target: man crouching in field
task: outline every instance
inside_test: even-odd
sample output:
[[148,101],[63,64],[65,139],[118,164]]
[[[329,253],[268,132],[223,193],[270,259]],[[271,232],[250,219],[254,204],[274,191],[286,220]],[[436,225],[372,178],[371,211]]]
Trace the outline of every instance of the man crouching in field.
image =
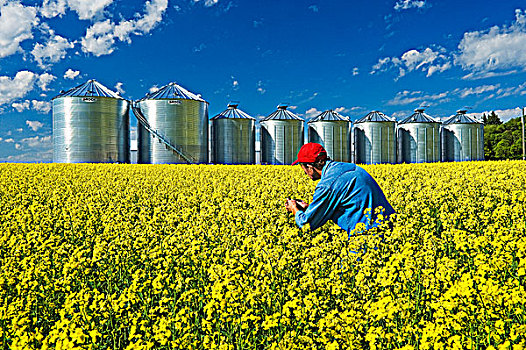
[[379,225],[375,212],[375,208],[383,208],[383,217],[385,222],[395,212],[377,183],[364,169],[352,163],[337,162],[329,159],[326,150],[318,143],[308,143],[302,146],[298,154],[298,158],[293,164],[300,164],[306,175],[310,177],[313,181],[320,180],[315,189],[312,202],[308,204],[300,200],[286,199],[286,209],[294,214],[297,225],[301,227],[308,223],[312,231],[322,226],[330,219],[349,234],[361,223],[365,225],[362,232]]

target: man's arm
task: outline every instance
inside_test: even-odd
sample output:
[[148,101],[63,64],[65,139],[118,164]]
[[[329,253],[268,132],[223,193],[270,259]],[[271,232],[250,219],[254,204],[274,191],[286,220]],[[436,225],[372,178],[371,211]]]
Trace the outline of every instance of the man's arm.
[[303,227],[308,222],[310,225],[312,231],[324,225],[332,216],[338,204],[333,192],[328,188],[318,186],[315,190],[312,203],[309,204],[305,212],[300,211],[295,204],[296,211],[291,211],[294,213],[296,222],[299,227]]

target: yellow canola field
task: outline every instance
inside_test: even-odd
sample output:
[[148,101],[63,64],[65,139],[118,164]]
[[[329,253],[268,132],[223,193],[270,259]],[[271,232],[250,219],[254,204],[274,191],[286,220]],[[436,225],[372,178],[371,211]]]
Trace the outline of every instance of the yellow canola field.
[[[402,165],[381,165],[364,167],[374,176],[399,214],[393,232],[386,231],[383,243],[377,236],[349,238],[331,223],[314,232],[297,229],[292,216],[283,209],[285,197],[310,200],[315,186],[296,166],[254,166],[26,165],[0,164],[0,348],[23,349],[437,349],[523,349],[526,337],[526,162],[512,161]],[[370,247],[365,254],[348,253],[365,243]]]

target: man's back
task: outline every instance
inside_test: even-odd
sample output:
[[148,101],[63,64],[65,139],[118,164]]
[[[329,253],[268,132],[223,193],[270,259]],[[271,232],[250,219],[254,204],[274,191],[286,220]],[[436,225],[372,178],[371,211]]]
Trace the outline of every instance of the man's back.
[[331,220],[349,233],[354,230],[358,223],[364,223],[366,229],[376,226],[375,208],[380,207],[384,209],[383,216],[387,217],[395,212],[375,180],[362,168],[352,163],[347,163],[328,161],[322,170],[321,179],[316,187],[313,200],[305,212],[296,212],[296,221],[300,227],[308,222],[313,230]]

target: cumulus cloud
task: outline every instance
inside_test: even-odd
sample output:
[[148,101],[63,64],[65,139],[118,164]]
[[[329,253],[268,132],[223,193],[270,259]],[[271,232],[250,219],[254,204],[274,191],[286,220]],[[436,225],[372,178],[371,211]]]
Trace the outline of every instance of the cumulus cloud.
[[194,0],[194,3],[203,2],[204,2],[204,6],[206,7],[210,7],[215,5],[220,1],[216,0],[207,0],[203,1],[199,0]]
[[358,67],[354,67],[352,71],[352,75],[355,76],[359,75],[359,69]]
[[74,69],[69,68],[65,73],[64,75],[64,79],[75,79],[78,75],[79,77],[80,71],[72,70]]
[[30,107],[30,101],[28,100],[26,100],[22,102],[15,102],[11,104],[12,107],[19,112],[23,112],[24,110],[28,110]]
[[375,74],[379,72],[383,72],[394,69],[398,70],[398,78],[405,76],[406,72],[419,71],[426,72],[427,78],[437,72],[442,72],[451,68],[452,67],[451,60],[448,56],[444,48],[438,47],[435,52],[431,47],[420,51],[413,49],[407,51],[400,56],[402,57],[385,57],[380,59],[372,68],[371,74]]
[[263,81],[259,80],[261,81],[258,81],[257,86],[257,92],[261,94],[265,94],[266,90],[264,86],[264,85]]
[[156,85],[152,86],[149,90],[149,93],[153,93],[159,90],[159,87]]
[[58,16],[60,17],[64,15],[66,11],[67,3],[66,5],[66,0],[44,0],[41,9],[40,7],[40,12],[43,17],[49,18],[53,18]]
[[115,90],[121,95],[122,95],[126,92],[125,91],[123,88],[123,84],[122,82],[118,82],[115,86]]
[[394,7],[394,9],[398,11],[405,10],[413,8],[423,8],[426,4],[425,0],[401,0],[397,1]]
[[67,39],[58,35],[55,35],[53,31],[51,31],[50,36],[47,41],[43,44],[39,43],[36,44],[31,52],[35,60],[40,67],[45,69],[45,68],[49,67],[52,63],[56,63],[65,58],[68,49],[72,49],[75,45]]
[[480,76],[487,77],[515,69],[526,70],[526,11],[516,10],[515,15],[515,21],[509,26],[496,26],[484,31],[475,31],[465,33],[458,47],[459,52],[456,58],[456,63],[460,65],[463,69],[472,71],[472,74],[468,75],[467,78],[475,78]]
[[105,8],[113,2],[113,0],[68,0],[68,5],[71,10],[77,12],[79,19],[84,20],[91,19],[102,12]]
[[314,107],[307,109],[306,112],[305,111],[304,116],[306,120],[310,120],[314,118],[323,112],[318,110]]
[[49,113],[51,110],[51,102],[47,101],[32,100],[31,102],[32,106],[32,109],[38,112],[38,113],[45,114]]
[[34,85],[38,78],[38,75],[32,72],[28,71],[19,71],[13,78],[6,76],[0,76],[0,105],[6,104],[23,97],[33,89]]
[[395,97],[389,101],[388,100],[388,105],[400,105],[417,104],[421,105],[425,104],[427,105],[431,105],[435,102],[442,103],[448,101],[450,95],[449,91],[432,94],[426,94],[421,91],[411,91],[405,90],[397,93]]
[[83,51],[98,56],[110,54],[114,51],[114,45],[117,40],[124,42],[131,43],[131,34],[138,35],[143,35],[149,33],[161,20],[163,15],[167,8],[168,0],[152,0],[145,3],[145,11],[143,15],[136,14],[136,18],[131,20],[124,20],[116,24],[108,19],[94,24],[86,30],[86,34],[81,41]]
[[37,131],[41,128],[42,128],[44,124],[38,121],[34,121],[26,120],[26,126],[27,124],[29,128],[36,132]]
[[475,112],[470,114],[475,117],[479,120],[481,120],[484,113],[486,116],[493,111],[494,112],[498,115],[501,120],[501,121],[505,122],[513,118],[520,117],[522,114],[522,108],[518,107],[514,108],[506,109],[501,109],[488,111],[488,110],[481,112]]
[[494,91],[500,88],[500,84],[495,84],[497,85],[482,85],[482,86],[466,88],[458,90],[458,93],[461,99],[469,96],[472,95],[479,95],[485,93]]
[[42,73],[38,78],[37,84],[42,91],[48,91],[48,84],[49,84],[54,80],[57,78],[53,75],[48,73]]
[[37,12],[36,8],[23,5],[17,2],[6,2],[0,1],[0,58],[6,57],[22,50],[20,44],[22,41],[33,38],[32,30],[38,23]]

